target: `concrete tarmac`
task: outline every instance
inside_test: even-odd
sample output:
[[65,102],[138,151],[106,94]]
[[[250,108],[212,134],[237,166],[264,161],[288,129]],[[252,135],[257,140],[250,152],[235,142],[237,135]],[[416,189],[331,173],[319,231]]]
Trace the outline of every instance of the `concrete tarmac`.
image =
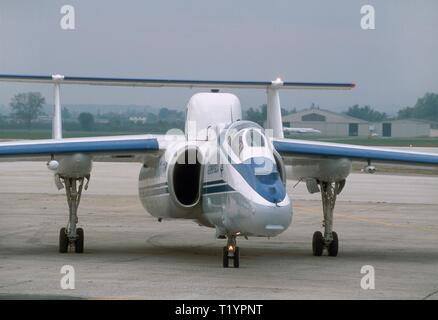
[[[79,211],[79,225],[85,229],[85,253],[58,254],[58,232],[67,223],[68,209],[63,189],[58,192],[44,163],[32,162],[12,163],[0,163],[0,298],[62,299],[69,298],[102,299],[438,299],[438,177],[416,176],[352,174],[338,200],[335,211],[335,227],[340,239],[339,257],[313,257],[311,251],[312,232],[321,230],[322,214],[319,194],[309,195],[303,182],[294,187],[295,181],[288,181],[288,191],[294,202],[294,220],[292,226],[280,236],[272,239],[238,239],[241,250],[241,268],[222,269],[221,252],[224,240],[214,240],[214,230],[198,226],[190,221],[164,221],[160,223],[144,211],[137,197],[137,181],[140,164],[95,163],[89,190],[84,192]],[[75,268],[75,290],[63,290],[60,285],[61,267],[69,264]],[[361,268],[365,265],[372,265],[375,271],[375,290],[361,289]]]

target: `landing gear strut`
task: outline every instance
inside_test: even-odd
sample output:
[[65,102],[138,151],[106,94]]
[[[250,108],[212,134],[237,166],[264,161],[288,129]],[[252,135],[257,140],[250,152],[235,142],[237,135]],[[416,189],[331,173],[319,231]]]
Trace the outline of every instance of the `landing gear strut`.
[[323,223],[324,231],[324,235],[320,231],[316,231],[313,235],[312,246],[314,256],[321,256],[324,249],[327,249],[328,255],[331,256],[337,256],[338,252],[338,237],[337,233],[333,231],[333,213],[335,205],[337,195],[341,192],[345,184],[345,180],[338,182],[320,182],[322,200],[324,220]]
[[228,237],[227,246],[223,248],[223,267],[228,269],[229,265],[229,260],[232,259],[234,268],[239,268],[240,252],[239,247],[236,246],[236,236],[234,235],[229,235]]
[[[76,253],[82,253],[84,246],[84,232],[82,228],[77,228],[78,218],[77,211],[80,201],[83,188],[86,190],[88,186],[89,176],[85,177],[75,178],[58,177],[59,181],[65,186],[66,193],[69,210],[69,220],[66,228],[61,228],[59,238],[59,253],[66,253],[70,247],[74,247]],[[84,187],[85,178],[87,181]]]

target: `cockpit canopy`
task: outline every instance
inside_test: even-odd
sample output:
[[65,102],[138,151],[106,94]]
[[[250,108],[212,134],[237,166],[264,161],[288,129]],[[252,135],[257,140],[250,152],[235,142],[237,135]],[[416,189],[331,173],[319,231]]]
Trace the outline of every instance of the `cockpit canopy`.
[[225,134],[221,138],[223,139],[221,145],[224,151],[232,162],[237,163],[244,162],[250,158],[263,157],[273,160],[272,150],[262,127],[254,123],[247,121],[240,121],[232,124],[225,130]]
[[239,159],[243,160],[249,157],[255,151],[255,148],[263,148],[267,146],[266,140],[263,134],[258,129],[252,128],[248,128],[235,133],[234,135],[229,135],[227,141],[233,152]]
[[222,153],[226,156],[228,162],[243,178],[250,187],[262,197],[270,202],[276,203],[280,202],[284,199],[286,194],[284,185],[279,174],[271,143],[266,136],[262,127],[252,122],[246,121],[238,121],[228,126],[220,137],[220,144]]

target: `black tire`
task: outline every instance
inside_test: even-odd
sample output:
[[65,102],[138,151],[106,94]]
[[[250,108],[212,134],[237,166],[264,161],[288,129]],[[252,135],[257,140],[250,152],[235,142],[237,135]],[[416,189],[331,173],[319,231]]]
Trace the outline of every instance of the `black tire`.
[[334,257],[336,257],[338,253],[338,246],[339,240],[338,242],[338,237],[337,233],[333,231],[332,234],[333,239],[329,246],[328,247],[328,255]]
[[223,247],[223,268],[228,268],[229,266],[228,247],[227,249],[227,247]]
[[233,264],[234,268],[239,268],[240,264],[240,252],[239,247],[235,247],[235,249],[233,259]]
[[316,231],[313,235],[312,244],[313,255],[316,256],[321,256],[323,252],[324,246],[324,241],[322,233],[320,231]]
[[62,228],[60,229],[59,240],[59,252],[62,253],[67,253],[69,244],[69,240],[68,240],[66,228]]
[[78,253],[83,253],[84,243],[84,231],[82,228],[78,228],[77,231],[77,237],[75,241],[75,252]]

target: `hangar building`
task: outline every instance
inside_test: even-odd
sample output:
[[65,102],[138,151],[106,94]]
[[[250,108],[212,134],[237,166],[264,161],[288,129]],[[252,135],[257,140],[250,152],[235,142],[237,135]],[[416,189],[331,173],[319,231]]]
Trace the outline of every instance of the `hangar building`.
[[352,137],[356,136],[361,137],[367,137],[373,134],[383,137],[419,137],[430,136],[430,123],[416,120],[391,120],[375,123],[359,119],[343,114],[337,113],[322,109],[316,108],[311,108],[287,115],[283,117],[283,124],[285,127],[300,128],[311,128],[319,130],[324,136],[341,137]]

